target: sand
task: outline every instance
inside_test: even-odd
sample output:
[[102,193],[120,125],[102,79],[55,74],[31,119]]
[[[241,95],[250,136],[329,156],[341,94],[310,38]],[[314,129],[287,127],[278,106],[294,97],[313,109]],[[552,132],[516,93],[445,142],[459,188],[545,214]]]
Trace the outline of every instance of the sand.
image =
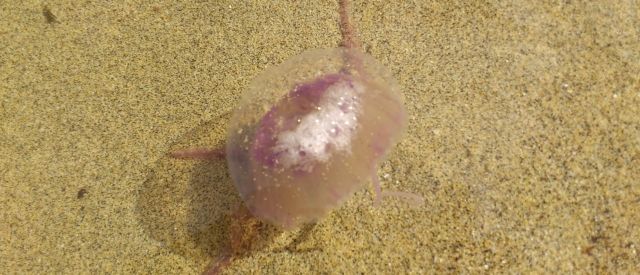
[[[546,2],[510,0],[485,3],[470,1],[355,1],[352,13],[366,51],[388,67],[399,83],[411,117],[408,132],[379,170],[385,188],[423,194],[427,203],[417,210],[396,199],[385,200],[380,208],[373,208],[371,188],[363,190],[300,237],[300,231],[278,233],[263,247],[232,263],[228,273],[531,273],[627,273],[640,270],[640,9],[637,1],[552,1]],[[169,159],[166,153],[179,148],[222,145],[230,115],[248,84],[261,71],[307,49],[336,47],[340,41],[337,2],[225,1],[117,1],[111,5],[96,1],[52,1],[45,7],[41,1],[1,1],[0,10],[0,267],[4,273],[56,274],[135,273],[173,274],[202,272],[211,258],[217,257],[227,238],[230,211],[240,202],[223,162],[192,162]]]

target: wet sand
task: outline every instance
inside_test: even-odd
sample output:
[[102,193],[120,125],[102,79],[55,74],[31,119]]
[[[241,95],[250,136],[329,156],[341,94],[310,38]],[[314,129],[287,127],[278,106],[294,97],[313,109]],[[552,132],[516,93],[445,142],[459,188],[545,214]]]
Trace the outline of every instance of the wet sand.
[[[411,118],[408,132],[379,170],[384,188],[414,192],[425,196],[426,206],[415,209],[396,199],[385,200],[381,208],[372,207],[372,189],[365,189],[301,236],[300,232],[273,233],[265,246],[231,264],[229,273],[479,273],[564,273],[581,272],[628,273],[640,269],[640,44],[639,3],[630,0],[584,4],[572,0],[543,4],[513,0],[488,3],[453,1],[408,3],[355,1],[352,14],[365,50],[389,68],[400,85]],[[222,145],[228,120],[245,87],[261,71],[307,49],[336,47],[340,40],[337,2],[329,1],[301,3],[260,1],[240,4],[199,1],[150,3],[139,1],[110,4],[71,1],[11,3],[5,0],[0,6],[0,182],[0,270],[11,273],[157,273],[200,273],[225,243],[231,211],[239,202],[224,162],[186,162],[168,158],[166,153],[179,148]]]

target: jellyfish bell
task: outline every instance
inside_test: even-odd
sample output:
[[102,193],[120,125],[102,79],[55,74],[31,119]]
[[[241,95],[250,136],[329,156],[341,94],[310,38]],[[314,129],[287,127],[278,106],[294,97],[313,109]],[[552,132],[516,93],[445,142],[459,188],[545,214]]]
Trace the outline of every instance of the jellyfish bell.
[[249,210],[258,218],[287,229],[295,228],[302,223],[314,221],[340,205],[355,192],[363,188],[372,177],[372,173],[388,151],[400,137],[407,124],[407,115],[399,90],[388,71],[370,56],[356,49],[338,48],[307,51],[265,71],[251,83],[232,117],[228,132],[226,152],[231,175],[236,187]]

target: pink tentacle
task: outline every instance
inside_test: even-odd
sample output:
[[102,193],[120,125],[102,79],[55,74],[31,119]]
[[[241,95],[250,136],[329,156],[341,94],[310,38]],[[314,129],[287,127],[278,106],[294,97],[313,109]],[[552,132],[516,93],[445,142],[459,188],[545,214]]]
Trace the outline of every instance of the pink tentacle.
[[382,191],[379,179],[377,175],[376,168],[373,169],[372,176],[372,181],[374,189],[375,196],[374,201],[374,207],[379,207],[381,203],[382,198],[387,197],[397,197],[402,199],[407,202],[413,207],[419,207],[424,205],[425,201],[423,197],[417,194],[412,193],[408,192],[398,191]]
[[374,168],[372,175],[372,181],[374,189],[375,196],[374,201],[374,207],[378,207],[381,205],[382,195],[381,187],[379,179],[376,172],[376,168]]
[[230,265],[234,258],[235,257],[230,254],[225,254],[220,256],[215,260],[211,263],[207,270],[206,270],[201,274],[204,275],[216,275],[221,273],[224,269]]
[[342,34],[343,39],[342,46],[346,48],[360,48],[360,43],[357,38],[355,28],[351,23],[349,19],[349,15],[351,4],[349,0],[339,0],[340,23],[340,27]]

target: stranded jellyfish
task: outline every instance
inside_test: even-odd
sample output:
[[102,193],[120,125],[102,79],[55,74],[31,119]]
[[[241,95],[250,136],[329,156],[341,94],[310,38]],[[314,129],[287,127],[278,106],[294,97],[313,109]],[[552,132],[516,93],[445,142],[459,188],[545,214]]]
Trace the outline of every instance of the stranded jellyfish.
[[342,48],[307,51],[265,71],[249,85],[233,115],[229,126],[225,149],[199,149],[174,152],[172,156],[180,158],[215,158],[226,157],[234,184],[245,204],[234,213],[230,229],[229,243],[224,253],[212,262],[207,274],[217,274],[234,259],[250,251],[264,221],[285,229],[293,229],[304,223],[314,222],[339,205],[371,181],[376,194],[376,205],[385,194],[404,197],[417,204],[423,202],[421,197],[412,193],[381,191],[376,171],[377,167],[393,145],[397,142],[407,125],[407,114],[397,86],[388,71],[370,56],[360,51],[348,15],[349,0],[340,0],[340,27],[342,34]]
[[332,49],[310,50],[290,59],[278,66],[268,69],[250,84],[232,118],[227,136],[226,155],[232,177],[236,187],[250,212],[258,218],[288,229],[296,227],[302,223],[315,221],[339,205],[371,180],[379,191],[376,168],[393,144],[397,141],[407,124],[407,115],[397,87],[388,71],[371,57],[355,49],[345,48]]

